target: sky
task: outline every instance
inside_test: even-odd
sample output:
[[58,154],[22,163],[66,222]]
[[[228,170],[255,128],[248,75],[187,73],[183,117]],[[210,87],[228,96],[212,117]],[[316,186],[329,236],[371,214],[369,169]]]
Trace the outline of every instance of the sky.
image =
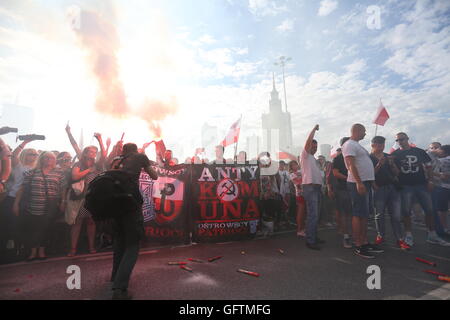
[[[64,129],[68,121],[77,140],[83,128],[84,144],[94,143],[93,132],[99,132],[116,142],[125,131],[125,142],[133,141],[140,145],[153,139],[153,135],[146,122],[136,116],[115,117],[96,111],[96,100],[100,90],[89,60],[91,53],[73,30],[78,26],[77,13],[83,10],[93,12],[113,27],[117,34],[104,36],[109,40],[114,40],[118,79],[124,90],[130,109],[137,110],[148,100],[174,104],[175,108],[159,122],[165,143],[180,160],[194,153],[195,148],[201,146],[201,128],[204,123],[218,127],[217,144],[224,138],[230,126],[242,115],[242,122],[239,149],[245,148],[245,137],[261,133],[261,114],[268,112],[273,71],[278,91],[283,92],[281,67],[274,65],[280,56],[291,57],[285,68],[288,109],[292,117],[294,145],[301,146],[316,123],[320,125],[317,141],[335,146],[342,136],[348,136],[352,123],[363,123],[367,129],[367,138],[362,142],[366,147],[375,132],[374,119],[381,100],[391,117],[384,126],[378,126],[378,134],[387,137],[387,149],[394,143],[395,132],[408,132],[413,143],[425,149],[433,140],[450,145],[450,1],[412,0],[399,1],[287,0],[113,0],[0,0],[0,104],[16,104],[33,108],[35,115],[33,133],[46,135],[47,141],[32,143],[35,148],[71,151]],[[232,155],[233,147],[227,147],[226,155]],[[0,117],[0,124],[15,127],[15,123],[3,123]]]

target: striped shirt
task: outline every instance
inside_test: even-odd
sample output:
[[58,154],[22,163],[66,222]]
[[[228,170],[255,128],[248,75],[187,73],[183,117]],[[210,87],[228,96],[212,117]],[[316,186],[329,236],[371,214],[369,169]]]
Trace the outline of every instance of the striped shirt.
[[[48,213],[45,211],[47,200],[47,194],[49,199],[54,200],[61,199],[61,195],[67,184],[67,179],[63,170],[59,168],[55,168],[44,177],[42,169],[31,170],[25,173],[24,184],[31,184],[30,202],[28,205],[29,212],[33,215],[43,215]],[[47,187],[47,193],[45,192]]]

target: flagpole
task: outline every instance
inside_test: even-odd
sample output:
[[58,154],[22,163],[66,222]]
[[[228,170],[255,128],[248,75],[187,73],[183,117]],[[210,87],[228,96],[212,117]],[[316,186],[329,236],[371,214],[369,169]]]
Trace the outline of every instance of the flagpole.
[[375,136],[377,136],[377,134],[378,124],[376,124]]
[[[235,144],[235,147],[234,158],[233,158],[235,162],[237,159],[237,150],[239,138],[238,138]],[[239,124],[241,127],[242,123],[242,113],[240,119],[240,124]]]

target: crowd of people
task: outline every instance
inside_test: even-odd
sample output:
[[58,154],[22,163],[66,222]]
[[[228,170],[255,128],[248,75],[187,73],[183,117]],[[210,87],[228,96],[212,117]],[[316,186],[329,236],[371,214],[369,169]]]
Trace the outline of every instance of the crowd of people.
[[[373,258],[375,253],[383,252],[382,245],[387,238],[385,225],[386,215],[390,216],[393,238],[400,249],[409,250],[414,244],[411,215],[415,203],[421,207],[425,215],[428,232],[426,242],[446,246],[450,244],[441,238],[450,235],[448,223],[448,206],[450,191],[450,146],[433,141],[427,151],[410,145],[408,135],[402,132],[395,136],[400,148],[389,154],[385,152],[385,137],[373,136],[370,153],[358,143],[366,136],[364,125],[356,124],[351,127],[351,136],[340,139],[340,147],[329,162],[323,155],[316,158],[318,144],[314,137],[320,126],[315,126],[307,138],[302,152],[297,160],[279,161],[277,172],[268,174],[261,171],[260,180],[261,233],[269,236],[279,230],[296,228],[297,236],[305,239],[306,247],[319,251],[324,243],[318,236],[318,225],[334,227],[343,236],[343,248],[354,248],[355,254],[367,258]],[[85,225],[87,238],[87,253],[95,253],[99,248],[111,245],[114,233],[111,225],[94,221],[90,213],[83,205],[88,184],[102,172],[114,166],[114,160],[125,152],[122,140],[118,141],[110,152],[111,139],[103,143],[102,134],[94,134],[99,146],[89,146],[81,150],[67,125],[66,132],[74,152],[41,151],[28,147],[34,140],[25,140],[13,150],[0,139],[1,180],[0,251],[14,250],[18,254],[25,254],[27,261],[47,258],[46,248],[55,252],[65,250],[69,258],[79,254],[80,235]],[[238,152],[236,159],[223,159],[224,147],[219,145],[216,149],[216,158],[210,162],[196,155],[185,160],[186,164],[211,163],[218,164],[231,162],[244,163],[248,161],[245,151]],[[175,166],[179,163],[170,150],[165,150],[164,155],[157,158],[156,163],[165,166]],[[273,164],[269,152],[262,152],[256,160],[260,168],[267,168]],[[370,242],[367,235],[369,217],[374,217],[377,236]],[[148,144],[134,151],[144,154]],[[139,169],[145,169],[146,165],[139,165]]]

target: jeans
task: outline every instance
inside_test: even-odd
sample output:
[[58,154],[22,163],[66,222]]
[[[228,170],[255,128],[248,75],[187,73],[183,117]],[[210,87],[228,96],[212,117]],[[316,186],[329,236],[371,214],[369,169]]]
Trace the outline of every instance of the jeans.
[[128,287],[130,277],[138,258],[140,240],[144,237],[143,219],[141,210],[134,213],[129,213],[115,219],[113,223],[114,234],[113,247],[114,251],[113,258],[113,266],[111,280],[113,283],[113,289],[119,289],[126,290]]
[[413,185],[411,186],[403,186],[403,189],[401,191],[402,215],[405,217],[411,217],[412,202],[414,196],[415,197],[424,211],[426,215],[431,215],[433,211],[432,210],[432,201],[430,193],[425,185]]
[[380,236],[384,238],[385,234],[385,214],[386,208],[391,217],[392,230],[397,241],[402,239],[401,211],[401,199],[399,191],[392,185],[380,186],[376,191],[374,191],[375,219],[376,228]]
[[347,182],[347,184],[351,199],[352,205],[352,216],[362,218],[368,218],[370,214],[373,210],[372,187],[372,182],[368,181],[364,181],[363,183],[366,189],[366,194],[360,195],[357,190],[356,183]]
[[321,192],[321,185],[302,185],[303,191],[303,195],[305,199],[307,212],[306,219],[306,242],[310,244],[315,244],[317,237],[317,228],[319,215]]

